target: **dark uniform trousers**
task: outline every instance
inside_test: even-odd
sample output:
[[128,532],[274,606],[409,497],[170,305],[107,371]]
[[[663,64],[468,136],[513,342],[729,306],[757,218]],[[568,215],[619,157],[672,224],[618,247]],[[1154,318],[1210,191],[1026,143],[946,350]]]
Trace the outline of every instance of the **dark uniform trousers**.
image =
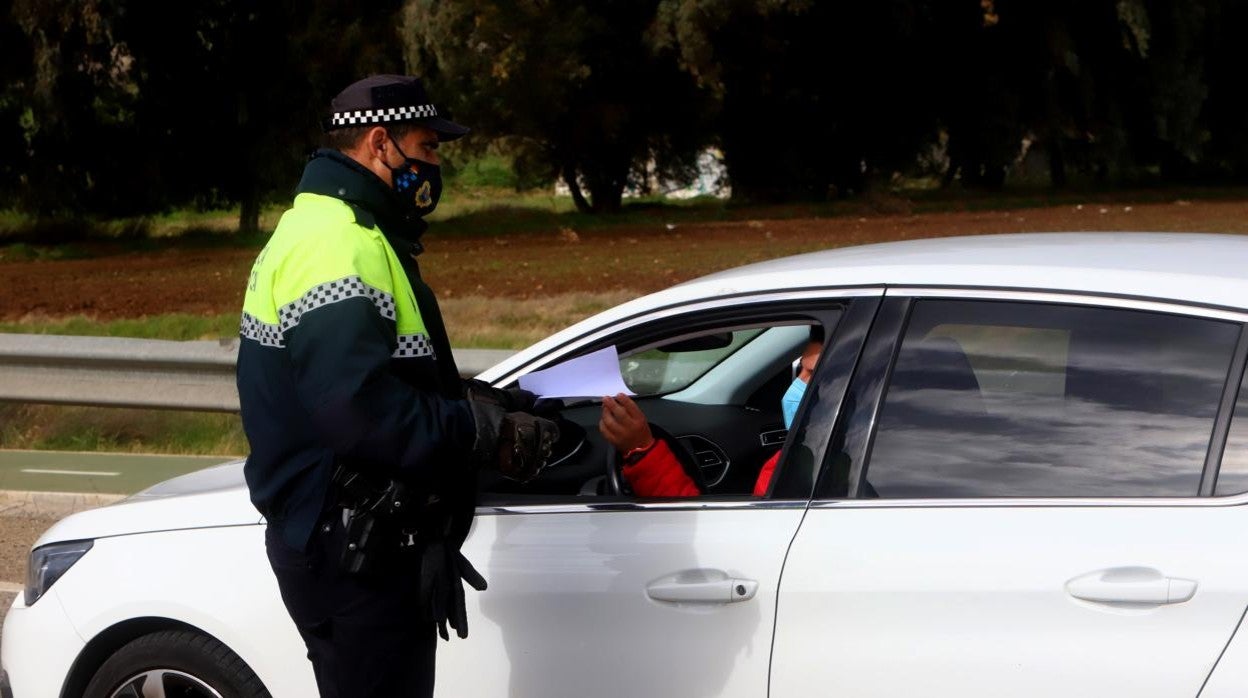
[[318,526],[305,553],[291,548],[271,526],[266,532],[266,549],[285,605],[306,644],[321,698],[387,698],[428,697],[433,695],[436,645],[436,624],[423,618],[419,608],[420,547],[401,550],[376,571],[367,575],[349,575],[340,568],[338,557],[343,548],[345,533],[339,509],[338,514],[325,517]]

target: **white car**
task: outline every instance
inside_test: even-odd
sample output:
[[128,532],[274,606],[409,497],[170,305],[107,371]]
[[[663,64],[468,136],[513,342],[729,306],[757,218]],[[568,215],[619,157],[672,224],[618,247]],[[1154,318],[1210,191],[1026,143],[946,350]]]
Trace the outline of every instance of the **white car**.
[[[706,277],[611,309],[521,352],[482,375],[497,386],[512,385],[522,374],[612,345],[619,347],[621,370],[648,417],[687,445],[703,467],[709,492],[697,499],[641,500],[611,491],[613,460],[597,433],[598,405],[572,405],[565,415],[587,427],[588,440],[577,454],[524,487],[487,480],[465,553],[490,582],[488,591],[468,594],[470,637],[439,646],[437,685],[440,696],[772,696],[1242,696],[1248,688],[1248,630],[1239,630],[1248,604],[1248,419],[1231,419],[1248,406],[1240,388],[1248,355],[1248,238],[1210,235],[1062,234],[927,240],[834,250],[762,263]],[[264,553],[263,528],[235,463],[173,479],[118,504],[68,517],[35,543],[27,589],[8,613],[2,641],[5,698],[316,695],[304,646],[284,610]],[[826,344],[791,430],[784,430],[779,404],[812,324],[825,328]],[[766,497],[750,495],[761,465],[777,448],[784,451]]]

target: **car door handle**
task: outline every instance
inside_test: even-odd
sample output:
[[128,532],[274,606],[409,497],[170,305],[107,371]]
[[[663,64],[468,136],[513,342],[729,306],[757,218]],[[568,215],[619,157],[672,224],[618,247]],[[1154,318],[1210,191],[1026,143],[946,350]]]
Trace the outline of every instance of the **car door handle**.
[[723,571],[698,569],[679,572],[653,581],[647,585],[647,594],[652,600],[675,603],[713,603],[722,604],[746,601],[754,597],[758,588],[758,581],[731,577]]
[[1160,605],[1186,602],[1193,597],[1198,585],[1196,581],[1192,580],[1165,576],[1156,569],[1141,567],[1119,567],[1100,570],[1071,579],[1066,584],[1066,590],[1070,595],[1083,600],[1101,603],[1116,603]]

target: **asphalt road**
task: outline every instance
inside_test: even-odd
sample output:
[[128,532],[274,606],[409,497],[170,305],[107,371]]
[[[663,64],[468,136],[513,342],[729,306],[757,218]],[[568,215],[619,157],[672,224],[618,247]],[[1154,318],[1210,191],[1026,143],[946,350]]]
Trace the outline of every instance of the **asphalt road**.
[[50,492],[131,494],[164,480],[231,460],[229,456],[181,456],[130,454],[37,451],[0,451],[0,490]]

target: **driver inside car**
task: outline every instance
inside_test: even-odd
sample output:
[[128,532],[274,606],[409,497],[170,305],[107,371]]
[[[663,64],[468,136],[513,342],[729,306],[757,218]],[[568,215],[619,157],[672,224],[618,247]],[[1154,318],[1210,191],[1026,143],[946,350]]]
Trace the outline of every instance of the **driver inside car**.
[[[688,474],[666,438],[655,438],[646,417],[635,401],[623,393],[603,398],[603,408],[598,430],[623,458],[622,474],[638,497],[691,497],[703,494],[697,483]],[[797,375],[781,400],[781,408],[786,429],[791,428],[796,412],[819,358],[823,342],[822,328],[814,325],[799,361]],[[764,462],[754,485],[753,495],[762,496],[766,494],[780,454],[779,449]]]

